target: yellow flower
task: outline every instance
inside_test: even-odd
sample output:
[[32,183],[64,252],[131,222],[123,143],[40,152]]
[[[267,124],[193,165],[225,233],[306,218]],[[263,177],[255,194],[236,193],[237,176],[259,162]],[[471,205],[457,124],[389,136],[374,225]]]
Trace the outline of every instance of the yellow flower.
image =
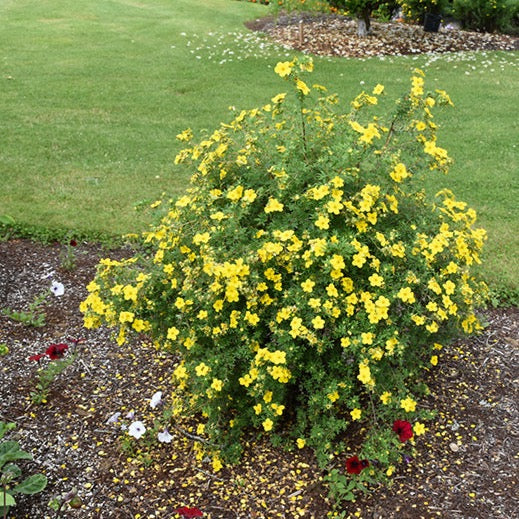
[[359,374],[357,377],[362,383],[366,384],[370,384],[372,381],[370,369],[366,362],[362,362],[364,363],[359,364]]
[[409,172],[407,170],[405,165],[401,163],[400,163],[395,166],[394,170],[390,173],[391,178],[396,182],[399,183],[403,181],[406,178],[410,176]]
[[297,447],[300,449],[304,448],[305,444],[306,443],[304,439],[300,438],[296,439]]
[[135,287],[131,285],[126,285],[123,289],[124,299],[127,300],[131,300],[134,302],[138,301],[137,300],[137,295],[138,289]]
[[386,475],[389,477],[394,473],[395,469],[396,468],[392,465],[390,465],[386,471]]
[[303,94],[304,95],[308,95],[308,94],[310,91],[310,89],[302,80],[298,79],[296,81],[296,85],[297,89],[301,91]]
[[226,197],[232,201],[237,201],[242,197],[243,191],[243,187],[240,185],[238,186],[227,193]]
[[329,218],[321,214],[315,222],[315,225],[319,228],[325,230],[329,228]]
[[380,399],[384,405],[386,405],[390,402],[391,398],[391,392],[385,391],[381,396],[380,394]]
[[413,292],[410,287],[403,287],[405,288],[401,288],[397,294],[397,297],[401,299],[404,302],[410,303],[414,303],[416,300]]
[[334,402],[339,399],[339,393],[336,391],[334,391],[334,392],[327,395],[327,398],[332,402]]
[[279,94],[278,94],[271,99],[271,101],[275,104],[281,103],[285,98],[286,97],[286,93],[281,93]]
[[[287,62],[278,62],[276,66],[275,67],[274,72],[283,78],[291,74],[293,65],[291,62],[285,61]],[[275,102],[274,99],[273,102]]]
[[416,403],[412,398],[408,397],[407,398],[400,401],[400,407],[406,411],[407,412],[414,412],[416,408]]
[[269,418],[267,418],[262,424],[265,431],[267,431],[267,432],[271,430],[273,426],[273,421]]
[[168,329],[167,335],[167,339],[175,341],[177,337],[180,332],[179,331],[176,327],[172,327]]
[[119,316],[119,322],[121,323],[128,322],[132,322],[134,319],[134,313],[132,312],[122,311]]
[[311,293],[313,290],[314,285],[315,287],[315,282],[310,279],[307,279],[307,280],[301,283],[301,287],[302,287],[304,292]]
[[223,465],[221,461],[218,457],[215,457],[212,462],[212,466],[214,471],[217,472],[221,470],[223,466]]
[[198,377],[199,376],[204,376],[208,374],[211,368],[204,363],[203,362],[196,366],[195,371]]
[[369,345],[373,343],[373,340],[374,334],[370,332],[366,332],[368,333],[362,333],[361,336],[361,340],[362,344],[364,344]]
[[264,209],[265,213],[278,212],[282,212],[284,207],[284,205],[274,198],[270,198],[267,204]]
[[220,380],[216,378],[213,378],[213,380],[211,386],[215,391],[221,391],[223,386],[223,382]]
[[431,365],[436,366],[438,363],[438,356],[434,355],[432,355],[430,361]]
[[426,431],[425,425],[419,422],[416,422],[413,426],[413,430],[416,436],[418,436],[423,435]]
[[325,322],[319,315],[312,320],[312,324],[315,329],[323,329],[325,324]]
[[362,411],[360,410],[362,409],[354,408],[350,413],[352,420],[357,420],[361,418]]
[[380,84],[377,84],[374,88],[372,93],[375,95],[381,95],[384,90],[384,86]]

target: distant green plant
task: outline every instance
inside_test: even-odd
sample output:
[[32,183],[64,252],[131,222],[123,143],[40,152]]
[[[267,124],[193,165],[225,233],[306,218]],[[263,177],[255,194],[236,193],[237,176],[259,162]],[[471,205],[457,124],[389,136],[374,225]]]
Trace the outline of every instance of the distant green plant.
[[0,343],[0,356],[7,355],[7,354],[9,351],[9,350],[6,343]]
[[7,423],[0,420],[0,513],[4,519],[6,518],[10,508],[16,505],[16,501],[14,495],[18,493],[25,494],[35,494],[41,492],[47,484],[47,479],[45,475],[41,474],[36,474],[28,477],[19,483],[16,482],[20,477],[22,473],[21,468],[15,463],[11,463],[17,460],[31,460],[33,459],[31,454],[21,449],[17,441],[2,440],[8,431],[15,428],[15,424],[11,422]]
[[45,291],[36,296],[33,301],[29,305],[28,310],[22,310],[18,311],[10,308],[3,309],[1,312],[11,319],[29,326],[36,327],[43,327],[46,323],[45,318],[45,313],[42,308],[43,303],[45,302],[49,294],[49,291]]
[[460,20],[463,28],[470,30],[489,32],[501,31],[511,27],[513,14],[517,14],[518,8],[518,0],[454,0],[453,9],[455,17]]
[[67,239],[63,249],[61,250],[59,255],[60,261],[61,266],[64,270],[71,271],[75,270],[77,266],[76,255],[76,251],[77,241],[72,238]]

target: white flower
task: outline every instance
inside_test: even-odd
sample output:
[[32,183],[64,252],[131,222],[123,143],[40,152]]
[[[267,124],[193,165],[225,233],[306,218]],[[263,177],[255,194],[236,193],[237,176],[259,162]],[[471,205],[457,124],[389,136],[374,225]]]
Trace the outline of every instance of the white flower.
[[53,281],[50,289],[52,293],[56,296],[60,296],[64,294],[64,286],[61,282]]
[[116,423],[119,419],[121,415],[121,413],[120,412],[116,412],[107,420],[106,424],[111,424]]
[[136,413],[132,410],[130,411],[126,414],[126,418],[131,420],[132,419],[134,418],[135,414]]
[[146,432],[146,428],[143,422],[141,421],[136,421],[131,424],[130,425],[128,429],[128,434],[133,437],[137,439],[141,438],[145,433]]
[[163,432],[159,433],[158,434],[158,438],[159,442],[164,443],[171,443],[173,437],[168,431],[166,427]]
[[155,408],[161,403],[162,395],[162,391],[156,391],[158,392],[154,393],[151,399],[150,403],[150,407],[154,409]]

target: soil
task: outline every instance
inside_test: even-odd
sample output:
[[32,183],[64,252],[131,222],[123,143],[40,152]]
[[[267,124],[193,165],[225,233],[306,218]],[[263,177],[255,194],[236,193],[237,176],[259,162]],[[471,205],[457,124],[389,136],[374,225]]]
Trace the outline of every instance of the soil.
[[[209,459],[197,460],[195,421],[179,417],[170,425],[171,443],[131,450],[127,435],[118,424],[106,423],[116,411],[124,416],[131,411],[149,427],[161,413],[149,406],[151,396],[160,389],[166,404],[170,395],[168,381],[178,359],[156,352],[145,340],[122,347],[117,346],[108,329],[84,330],[79,307],[100,257],[122,258],[132,253],[124,249],[105,251],[97,245],[81,243],[71,249],[76,264],[71,269],[66,260],[65,245],[44,245],[24,240],[0,242],[0,352],[4,344],[9,351],[0,357],[0,420],[16,422],[17,428],[8,435],[33,455],[33,460],[20,462],[24,475],[43,472],[49,480],[44,492],[31,496],[17,495],[17,506],[11,509],[11,518],[175,518],[178,507],[195,507],[210,519],[324,518],[334,506],[312,454],[305,448],[294,453],[275,448],[259,437],[249,439],[241,464],[215,472]],[[380,487],[338,507],[345,517],[482,519],[518,517],[519,434],[518,421],[519,308],[481,311],[486,327],[480,335],[465,339],[442,350],[438,364],[426,377],[432,393],[421,405],[439,412],[424,436],[416,437],[414,455],[398,466],[389,488]],[[322,18],[304,21],[305,51],[340,56],[369,56],[376,48],[392,53],[406,53],[401,39],[384,40],[377,39],[378,24],[374,24],[374,34],[361,49],[336,25],[345,21]],[[517,48],[517,38],[484,36],[453,38],[453,34],[431,36],[421,33],[420,46],[415,42],[413,48],[428,52],[434,39],[451,41],[447,50],[459,50],[456,41],[465,41],[463,50]],[[47,292],[53,281],[64,284],[63,296],[49,295],[36,312],[43,314],[44,326],[36,327],[3,314],[2,310],[26,310],[38,295]],[[45,403],[35,404],[30,395],[36,391],[37,371],[76,354],[75,360],[51,383]],[[268,32],[274,38],[299,49],[298,21],[283,18],[276,26],[269,20],[256,20],[250,27]],[[28,360],[57,342],[70,345],[62,360]],[[49,501],[71,492],[80,498],[81,508],[73,510],[66,502],[57,513],[49,507]]]

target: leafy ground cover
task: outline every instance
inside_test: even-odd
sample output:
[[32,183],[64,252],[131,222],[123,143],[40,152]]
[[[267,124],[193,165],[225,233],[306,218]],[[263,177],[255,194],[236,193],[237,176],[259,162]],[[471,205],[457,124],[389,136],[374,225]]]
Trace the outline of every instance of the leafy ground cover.
[[[27,473],[44,472],[50,481],[44,493],[18,498],[19,506],[13,511],[16,518],[56,517],[47,504],[52,499],[75,488],[84,506],[78,510],[67,509],[66,517],[91,518],[128,517],[175,518],[174,510],[183,506],[197,507],[209,518],[323,518],[334,507],[315,460],[306,449],[289,452],[273,448],[260,437],[250,437],[242,463],[235,467],[224,467],[216,473],[210,461],[197,459],[197,423],[182,417],[170,431],[174,439],[148,453],[135,439],[133,452],[121,448],[129,436],[107,420],[116,412],[133,412],[149,427],[157,413],[150,406],[150,397],[158,390],[164,390],[163,400],[169,399],[166,390],[177,359],[152,353],[149,345],[134,343],[125,348],[116,347],[107,330],[84,330],[77,304],[86,296],[85,284],[91,279],[98,258],[105,255],[98,247],[79,245],[76,250],[77,267],[74,271],[62,270],[62,245],[45,246],[22,240],[0,243],[0,306],[21,309],[55,281],[64,284],[64,294],[50,297],[44,306],[46,326],[34,328],[0,315],[0,344],[6,344],[10,352],[1,357],[0,420],[17,422],[16,439],[35,457],[33,462],[24,462]],[[447,348],[427,378],[432,396],[422,405],[439,410],[436,420],[427,424],[427,434],[416,438],[416,450],[395,469],[392,487],[375,489],[373,494],[339,508],[349,517],[424,518],[514,517],[519,503],[514,489],[517,485],[519,437],[517,433],[519,395],[515,379],[519,358],[519,311],[514,309],[484,313],[487,326],[482,335]],[[37,363],[27,358],[45,350],[50,343],[71,343],[70,339],[85,339],[78,347],[79,356],[53,383],[45,405],[32,404],[29,392],[35,390]],[[350,439],[353,452],[363,431],[352,431]],[[111,251],[110,257],[122,257],[130,251]],[[337,467],[345,458],[336,458]]]

